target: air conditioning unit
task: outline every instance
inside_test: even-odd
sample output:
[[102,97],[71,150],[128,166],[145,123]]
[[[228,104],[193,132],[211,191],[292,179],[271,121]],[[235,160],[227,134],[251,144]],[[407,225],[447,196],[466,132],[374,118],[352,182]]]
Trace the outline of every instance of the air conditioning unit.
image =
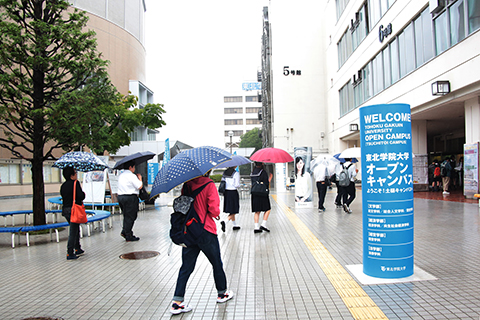
[[443,10],[445,7],[445,0],[429,0],[429,6],[431,15],[432,14],[436,14]]

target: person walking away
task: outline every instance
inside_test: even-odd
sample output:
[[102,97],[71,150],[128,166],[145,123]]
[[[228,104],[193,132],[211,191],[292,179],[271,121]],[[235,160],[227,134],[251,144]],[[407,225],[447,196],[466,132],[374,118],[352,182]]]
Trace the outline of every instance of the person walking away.
[[126,169],[119,175],[118,182],[118,199],[119,205],[124,216],[123,227],[121,232],[121,236],[124,237],[127,242],[133,241],[137,241],[141,238],[135,236],[133,233],[133,226],[138,215],[139,205],[139,201],[138,197],[139,191],[143,186],[142,177],[139,173],[135,175],[135,162],[133,160],[126,163],[124,167]]
[[435,192],[440,191],[440,183],[442,179],[441,175],[441,171],[439,163],[436,160],[435,163],[435,167],[433,175],[432,190],[433,191]]
[[339,182],[339,175],[342,169],[342,162],[341,164],[340,162],[335,165],[335,172],[333,182],[335,183],[337,191],[336,196],[334,203],[337,209],[338,208],[343,208],[342,199],[343,201],[343,196],[342,191],[344,190],[340,187]]
[[[238,189],[240,185],[240,175],[238,171],[236,171],[236,167],[231,167],[224,171],[222,178],[225,181],[226,185],[224,196],[224,201],[223,212],[229,215],[227,221],[232,221],[233,226],[233,230],[239,230],[240,228],[236,221],[236,216],[239,212],[239,196]],[[222,220],[221,225],[222,231],[225,232],[226,226],[226,222]]]
[[345,158],[345,163],[341,165],[346,168],[348,168],[348,173],[350,181],[350,183],[347,187],[343,187],[342,193],[343,199],[343,207],[345,212],[348,213],[352,213],[352,210],[350,209],[350,205],[353,201],[355,198],[356,194],[355,183],[355,179],[357,171],[355,165],[351,162],[351,158]]
[[[251,202],[252,212],[254,212],[254,221],[255,225],[254,229],[254,233],[261,233],[262,231],[271,232],[267,227],[267,222],[271,209],[270,203],[269,196],[265,197],[251,194]],[[272,174],[267,173],[262,162],[255,162],[255,167],[252,172],[250,176],[252,185],[257,181],[264,184],[269,189],[269,184],[272,178]],[[263,215],[263,220],[260,226],[259,223],[260,214],[263,210],[264,214]]]
[[324,206],[324,202],[327,190],[328,185],[326,183],[326,178],[328,178],[329,177],[327,165],[323,164],[325,163],[321,163],[314,167],[314,176],[315,178],[318,195],[319,200],[318,205],[318,211],[323,213],[326,209]]
[[196,245],[182,248],[182,265],[179,271],[171,309],[171,314],[178,314],[188,312],[193,309],[184,303],[184,299],[187,283],[190,276],[194,270],[199,253],[203,252],[211,264],[213,269],[213,275],[218,295],[217,299],[217,303],[223,303],[233,298],[234,294],[232,291],[227,289],[227,281],[222,262],[220,248],[217,236],[216,224],[214,220],[220,216],[220,199],[216,188],[213,182],[209,177],[210,170],[206,174],[184,183],[182,190],[182,194],[189,194],[197,189],[206,185],[202,191],[195,197],[194,208],[200,218],[204,224],[204,232],[199,238]]
[[451,178],[452,166],[451,168],[449,156],[442,162],[441,167],[442,176],[443,188],[443,195],[448,195],[450,194],[449,189]]
[[77,179],[77,173],[75,169],[71,167],[67,167],[63,169],[63,176],[66,181],[61,186],[60,192],[62,199],[63,206],[62,207],[62,216],[64,216],[69,223],[69,233],[67,245],[67,260],[72,260],[77,259],[80,255],[84,254],[84,250],[81,249],[80,242],[80,228],[78,223],[74,223],[70,221],[71,211],[73,204],[73,200],[74,184],[76,184],[75,199],[75,203],[81,206],[85,198],[85,194],[82,189],[80,183]]

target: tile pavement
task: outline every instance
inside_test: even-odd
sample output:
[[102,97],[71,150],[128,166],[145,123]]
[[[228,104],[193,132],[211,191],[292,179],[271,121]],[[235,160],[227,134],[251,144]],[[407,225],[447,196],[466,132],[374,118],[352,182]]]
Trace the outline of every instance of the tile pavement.
[[[233,300],[221,305],[216,304],[216,294],[210,265],[202,254],[187,286],[186,302],[194,308],[192,312],[172,317],[169,310],[180,263],[180,248],[174,246],[168,256],[170,242],[168,236],[170,207],[165,205],[173,198],[164,195],[157,204],[140,213],[133,231],[142,239],[138,242],[127,243],[120,237],[121,215],[114,215],[113,228],[104,232],[95,232],[81,241],[86,254],[76,261],[65,261],[67,230],[60,232],[60,243],[51,242],[48,235],[32,236],[32,246],[26,247],[24,235],[15,249],[10,248],[10,235],[0,233],[0,285],[2,292],[0,299],[0,319],[23,319],[29,317],[45,317],[69,319],[332,319],[354,319],[352,315],[278,204],[272,199],[272,213],[269,220],[270,233],[253,234],[253,219],[248,198],[241,200],[241,212],[237,219],[243,229],[233,232],[229,223],[225,234],[219,231],[219,239],[229,286],[236,294]],[[435,276],[438,280],[382,285],[361,286],[389,319],[480,319],[480,289],[478,277],[480,269],[480,218],[478,205],[435,200],[415,199],[415,265]],[[362,263],[361,191],[357,191],[357,198],[352,206],[353,212],[350,216],[333,206],[334,190],[327,192],[326,212],[320,214],[314,209],[295,210],[292,192],[280,193],[276,198],[291,208],[342,266]],[[142,260],[122,260],[119,255],[134,251],[159,251],[158,257]],[[28,199],[0,199],[0,210],[19,210],[30,203]]]

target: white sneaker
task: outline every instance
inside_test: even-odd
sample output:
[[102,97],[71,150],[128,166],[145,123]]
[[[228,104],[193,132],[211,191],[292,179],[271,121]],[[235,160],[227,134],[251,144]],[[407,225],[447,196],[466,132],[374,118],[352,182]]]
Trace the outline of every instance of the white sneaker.
[[445,195],[449,195],[450,193],[446,191],[444,191],[443,194]]
[[217,303],[222,303],[227,301],[233,298],[234,294],[231,290],[227,290],[224,294],[218,296],[217,299]]
[[177,303],[173,303],[171,308],[170,311],[173,314],[177,314],[184,313],[192,311],[192,309],[190,306],[186,305],[182,302],[179,306]]

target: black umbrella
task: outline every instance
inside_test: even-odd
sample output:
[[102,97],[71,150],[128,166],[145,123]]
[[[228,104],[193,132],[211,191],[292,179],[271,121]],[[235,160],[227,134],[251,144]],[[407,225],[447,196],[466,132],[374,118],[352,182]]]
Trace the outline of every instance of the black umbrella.
[[121,160],[116,163],[113,169],[125,169],[124,164],[132,160],[134,160],[136,166],[153,158],[156,155],[152,152],[148,151],[143,151],[145,152],[139,152],[129,155],[125,157]]

